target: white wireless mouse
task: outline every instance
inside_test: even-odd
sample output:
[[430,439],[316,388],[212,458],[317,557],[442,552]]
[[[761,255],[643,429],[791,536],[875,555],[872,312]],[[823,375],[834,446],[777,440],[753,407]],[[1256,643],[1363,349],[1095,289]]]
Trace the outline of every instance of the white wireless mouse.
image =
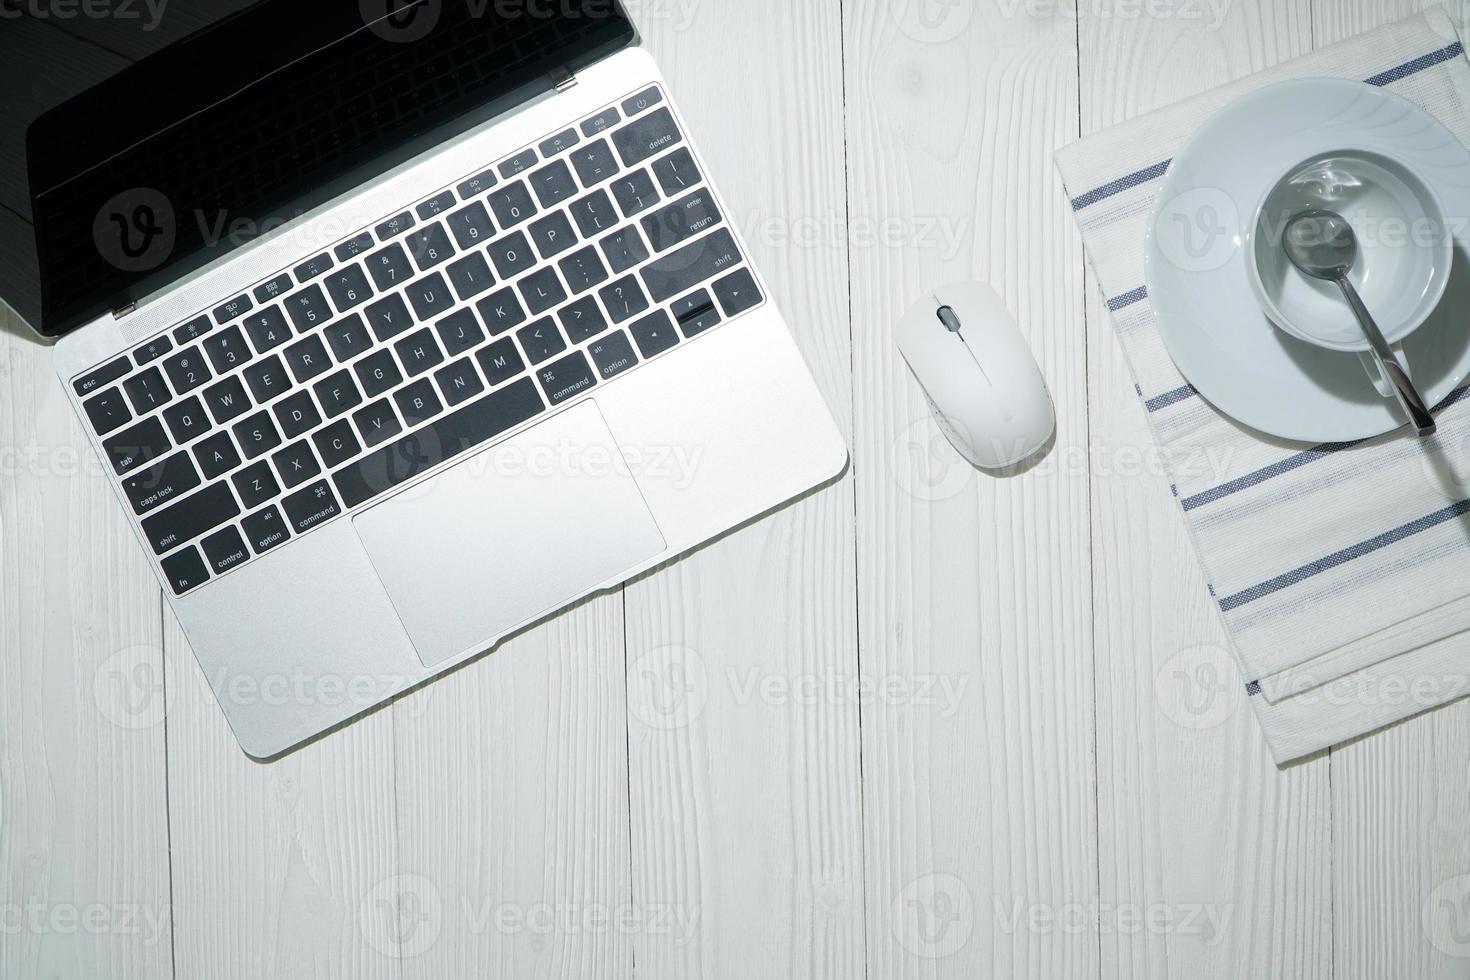
[[894,329],[896,344],[927,397],[938,424],[956,450],[972,464],[985,469],[1004,469],[1027,459],[1047,444],[1055,430],[1055,410],[1045,381],[1031,351],[1002,300],[989,286],[978,282],[962,282],[936,289],[915,305]]

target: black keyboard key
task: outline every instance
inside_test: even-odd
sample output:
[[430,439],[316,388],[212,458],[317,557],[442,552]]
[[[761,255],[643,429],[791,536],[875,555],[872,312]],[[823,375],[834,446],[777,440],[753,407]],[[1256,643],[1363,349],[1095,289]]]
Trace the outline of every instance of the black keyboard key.
[[751,273],[743,268],[716,281],[713,286],[713,291],[727,317],[733,317],[763,302],[763,296]]
[[498,386],[523,373],[526,367],[512,338],[506,338],[478,352],[476,357],[486,378],[491,386]]
[[372,233],[364,232],[339,245],[334,249],[336,257],[340,261],[345,262],[366,252],[374,247],[375,243]]
[[497,335],[526,321],[526,314],[514,289],[507,287],[481,300],[476,306],[481,318],[491,335]]
[[272,459],[284,487],[289,490],[320,474],[321,467],[307,442],[303,440],[286,447],[273,455]]
[[139,415],[144,415],[169,402],[172,397],[158,368],[154,367],[130,378],[123,383],[123,387],[127,394],[135,412]]
[[567,257],[560,262],[559,266],[573,295],[580,294],[601,284],[609,278],[609,274],[595,247],[590,246]]
[[467,309],[459,311],[437,323],[436,328],[447,356],[453,358],[477,346],[485,340],[486,336],[482,327],[472,311]]
[[[360,315],[355,314],[328,326],[324,332],[333,354],[338,362],[345,363],[370,349],[374,344]],[[289,359],[290,351],[286,353]]]
[[172,448],[160,420],[154,417],[122,431],[103,442],[104,452],[118,474],[122,474],[159,458]]
[[489,247],[490,256],[501,279],[509,280],[535,267],[537,260],[525,235],[519,231],[491,243]]
[[452,258],[456,254],[442,223],[436,222],[410,234],[405,240],[405,245],[419,270],[427,271]]
[[263,405],[286,392],[291,381],[279,356],[272,355],[270,358],[247,367],[244,372],[245,379],[257,404]]
[[534,149],[527,149],[501,164],[499,170],[501,177],[509,179],[537,165],[539,158]]
[[301,534],[339,515],[342,511],[327,482],[322,480],[296,492],[282,501],[290,526],[297,534]]
[[255,508],[279,495],[281,491],[274,474],[267,462],[263,460],[236,474],[231,480],[247,510]]
[[613,192],[625,216],[630,218],[658,204],[661,199],[647,170],[639,170],[618,179],[612,186]]
[[435,273],[427,277],[419,280],[408,287],[406,293],[419,320],[424,321],[430,320],[447,312],[454,307],[456,301],[442,275]]
[[578,242],[566,214],[557,212],[531,223],[530,230],[531,237],[543,259],[549,259],[574,246]]
[[636,365],[639,361],[625,333],[620,330],[589,345],[588,350],[603,380],[608,380]]
[[365,311],[366,319],[379,343],[388,340],[414,325],[414,321],[402,298],[395,294],[369,306]]
[[651,87],[626,100],[622,104],[622,111],[626,116],[631,117],[648,109],[660,103],[663,97],[661,91],[656,87]]
[[380,399],[354,413],[353,420],[362,436],[364,444],[370,448],[378,445],[402,432],[402,427],[388,399]]
[[202,481],[188,453],[180,452],[144,470],[122,479],[122,487],[136,514],[142,515],[186,494],[200,485]]
[[614,274],[621,274],[641,263],[649,258],[649,253],[640,236],[635,225],[620,230],[604,238],[601,243],[603,251]]
[[150,342],[139,347],[133,353],[134,361],[141,367],[161,357],[173,349],[173,343],[166,337],[159,337]]
[[567,335],[573,345],[578,345],[608,329],[608,323],[596,301],[589,296],[576,301],[560,310],[558,316]]
[[702,177],[689,149],[682,148],[652,164],[652,169],[666,195],[675,195],[686,191],[701,183]]
[[535,216],[537,209],[524,182],[519,181],[490,194],[488,199],[496,220],[502,229],[509,229]]
[[395,349],[404,370],[410,378],[415,377],[442,364],[445,358],[435,341],[433,331],[426,327],[406,337],[395,344]]
[[373,398],[395,387],[403,381],[402,375],[390,351],[385,349],[377,351],[357,364],[356,371],[366,397]]
[[581,126],[582,131],[586,136],[590,137],[606,131],[621,121],[621,117],[617,109],[611,107],[596,116],[584,121]]
[[539,150],[543,158],[551,158],[576,145],[580,139],[575,128],[564,131],[543,141],[539,145]]
[[275,414],[284,438],[294,439],[315,428],[321,423],[322,419],[309,392],[303,390],[294,393],[280,402],[274,409]]
[[604,139],[588,145],[572,154],[571,159],[583,186],[590,188],[614,177],[620,170],[608,142]]
[[361,446],[348,420],[343,419],[314,434],[312,440],[325,466],[332,469],[361,452]]
[[203,340],[203,347],[217,373],[222,374],[250,361],[254,355],[248,348],[240,329],[232,326],[226,330]]
[[251,403],[240,380],[233,376],[214,385],[204,391],[204,400],[217,424],[223,424],[241,415],[251,407]]
[[406,427],[414,427],[442,413],[444,408],[430,380],[422,379],[395,393],[393,397]]
[[481,202],[476,201],[450,215],[446,220],[455,239],[461,250],[469,250],[489,241],[495,231],[495,227],[487,211]]
[[215,308],[213,314],[216,321],[222,325],[242,315],[250,310],[253,304],[248,295],[241,295]]
[[278,508],[274,505],[242,519],[242,529],[252,549],[258,556],[286,542],[290,538],[290,533]]
[[386,241],[397,236],[410,229],[415,223],[415,217],[409,212],[405,211],[378,224],[375,229],[375,233],[380,241]]
[[109,384],[123,377],[133,369],[128,357],[122,356],[78,379],[74,382],[74,388],[79,396],[86,396]]
[[620,220],[607,193],[601,189],[580,199],[572,204],[569,210],[584,238],[594,238],[616,227]]
[[519,285],[530,315],[536,316],[558,305],[568,297],[566,291],[553,268],[543,268],[528,276]]
[[498,181],[493,170],[487,170],[460,183],[456,189],[461,199],[468,200],[477,196],[490,189]]
[[550,403],[555,406],[594,386],[597,380],[584,354],[579,351],[537,370],[537,376]]
[[671,311],[685,337],[692,337],[718,324],[721,320],[720,314],[707,290],[701,289],[694,293],[680,299],[671,304]]
[[615,323],[621,323],[648,309],[649,303],[635,277],[629,276],[604,287],[599,293],[606,308]]
[[324,344],[319,336],[309,336],[287,348],[283,353],[287,364],[296,383],[304,383],[319,376],[331,367],[332,362]]
[[532,364],[539,364],[555,356],[565,350],[567,345],[556,325],[550,318],[545,318],[522,328],[517,334],[522,347]]
[[578,194],[578,186],[565,162],[558,160],[529,175],[528,180],[542,208],[547,209],[552,208]]
[[164,361],[163,368],[176,393],[183,395],[210,381],[213,376],[206,365],[200,349],[196,346],[179,352]]
[[445,191],[430,198],[415,208],[420,220],[427,220],[441,215],[460,201],[454,196],[454,191]]
[[326,280],[327,289],[338,312],[345,313],[371,299],[373,292],[360,265],[353,264],[330,274]]
[[186,400],[165,409],[163,413],[164,419],[176,445],[182,446],[202,436],[212,428],[212,424],[206,413],[203,405],[197,397],[191,397]]
[[282,439],[269,414],[264,410],[235,424],[232,430],[245,458],[251,460],[278,447],[281,443]]
[[239,531],[233,527],[227,527],[203,539],[201,547],[206,557],[210,569],[216,575],[220,575],[249,560],[250,554]]
[[161,564],[164,575],[174,594],[178,596],[208,581],[209,577],[207,568],[197,549],[191,547],[163,560]]
[[485,391],[485,385],[469,358],[463,358],[444,367],[435,373],[435,378],[449,406],[454,407]]
[[205,480],[214,480],[240,465],[242,461],[228,432],[218,432],[196,445],[193,452]]
[[463,302],[479,295],[494,285],[496,280],[483,254],[477,251],[469,254],[451,264],[447,269],[448,277],[459,299]]
[[679,336],[667,311],[659,310],[633,323],[629,329],[644,359],[649,359],[673,347],[679,342]]
[[392,244],[368,256],[364,261],[373,281],[380,292],[389,291],[410,280],[416,274],[407,256],[400,244]]
[[272,306],[247,316],[243,324],[257,354],[264,354],[288,342],[294,336],[280,307]]
[[182,345],[194,341],[211,331],[214,326],[207,315],[201,315],[175,329],[173,335],[176,342]]
[[283,304],[297,332],[304,334],[332,320],[333,312],[320,286],[314,284],[288,297]]
[[739,264],[742,258],[732,236],[727,229],[721,228],[706,237],[685,245],[645,266],[640,273],[655,303],[661,303],[674,296],[684,293]]
[[614,133],[612,138],[625,165],[631,167],[677,144],[681,139],[680,133],[669,109],[665,107],[637,118],[633,122]]
[[363,400],[349,370],[342,370],[316,383],[313,388],[323,412],[328,419],[334,418],[361,404]]
[[96,433],[100,436],[106,435],[130,421],[133,417],[119,388],[112,388],[85,402],[83,407]]
[[226,484],[221,482],[213,484],[163,510],[143,519],[142,531],[156,554],[162,554],[202,536],[239,515],[240,509]]
[[713,227],[721,221],[721,214],[708,189],[701,189],[688,194],[674,202],[644,216],[640,221],[647,239],[655,252],[661,252],[680,244]]
[[284,273],[254,288],[253,294],[256,301],[263,304],[272,302],[282,296],[293,288],[294,282],[289,274]]
[[334,263],[329,253],[324,252],[294,267],[293,273],[298,283],[305,283],[323,274],[331,269]]
[[510,386],[467,404],[409,436],[336,472],[332,479],[348,507],[355,507],[460,455],[533,418],[544,410],[545,405],[534,384],[528,377]]

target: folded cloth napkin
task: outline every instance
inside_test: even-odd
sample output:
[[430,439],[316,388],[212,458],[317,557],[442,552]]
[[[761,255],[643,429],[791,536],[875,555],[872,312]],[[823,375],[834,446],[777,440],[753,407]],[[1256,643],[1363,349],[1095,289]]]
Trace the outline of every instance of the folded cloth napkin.
[[1144,286],[1145,228],[1170,160],[1208,116],[1249,92],[1294,77],[1344,77],[1386,87],[1424,107],[1464,143],[1470,143],[1470,62],[1447,14],[1433,10],[1096,134],[1058,152],[1057,160],[1091,265],[1110,312],[1243,675],[1246,691],[1276,762],[1283,764],[1470,693],[1470,461],[1470,386],[1454,392],[1437,410],[1441,433],[1427,444],[1402,431],[1367,442],[1309,446],[1281,442],[1233,423],[1207,403],[1181,375],[1163,345]]

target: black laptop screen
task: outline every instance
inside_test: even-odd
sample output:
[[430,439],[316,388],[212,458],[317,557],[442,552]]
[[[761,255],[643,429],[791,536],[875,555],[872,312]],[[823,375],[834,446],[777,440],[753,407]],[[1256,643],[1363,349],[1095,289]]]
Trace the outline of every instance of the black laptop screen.
[[58,335],[143,296],[518,101],[550,87],[556,69],[575,71],[633,41],[633,27],[614,0],[95,0],[96,4],[134,10],[132,21],[116,20],[119,70],[33,121],[27,133],[26,154],[40,278],[43,334]]

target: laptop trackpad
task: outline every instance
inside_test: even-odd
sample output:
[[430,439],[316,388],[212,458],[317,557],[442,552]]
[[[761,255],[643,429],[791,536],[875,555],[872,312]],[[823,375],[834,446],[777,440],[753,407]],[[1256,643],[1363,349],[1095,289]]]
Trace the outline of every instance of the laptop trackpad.
[[485,649],[490,640],[555,610],[567,602],[661,553],[666,544],[597,407],[589,400],[355,517],[355,528],[424,665],[431,666]]

